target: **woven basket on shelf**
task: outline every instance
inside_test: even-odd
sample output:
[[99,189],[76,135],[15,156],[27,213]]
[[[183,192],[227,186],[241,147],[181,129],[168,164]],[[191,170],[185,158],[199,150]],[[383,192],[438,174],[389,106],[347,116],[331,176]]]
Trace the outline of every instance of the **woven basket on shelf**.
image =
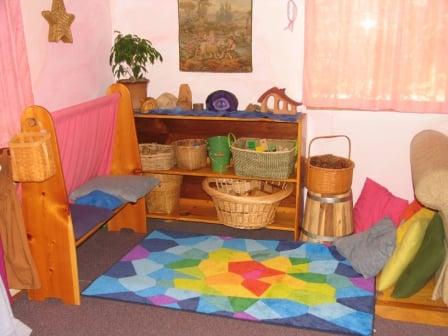
[[175,160],[174,145],[166,145],[154,143],[142,143],[144,144],[139,144],[139,148],[142,166],[142,170],[168,170],[176,164]]
[[146,208],[148,212],[162,213],[169,214],[175,211],[178,205],[183,176],[179,175],[157,174],[146,174],[144,175],[152,176],[160,180],[160,184],[153,189],[146,197]]
[[293,185],[289,183],[277,181],[243,180],[233,179],[205,178],[202,183],[202,187],[213,200],[217,213],[218,221],[223,224],[232,227],[242,229],[257,229],[265,227],[273,222],[278,207],[281,201],[292,193],[293,189]]
[[[306,163],[307,172],[306,175],[306,185],[307,189],[315,193],[326,195],[337,195],[346,193],[351,190],[352,180],[353,175],[354,163],[350,158],[351,152],[351,142],[349,137],[344,135],[336,135],[332,136],[322,136],[313,138],[309,144],[308,153],[309,157]],[[315,156],[311,156],[310,152],[312,143],[318,139],[335,138],[342,137],[348,141],[348,158],[341,157],[328,154]],[[328,167],[322,167],[315,164],[318,160],[337,161],[338,164],[338,168]]]
[[202,168],[207,165],[207,156],[206,141],[203,139],[184,139],[182,140],[178,140],[173,142],[177,164],[181,168],[191,170]]
[[236,175],[243,176],[248,176],[264,178],[284,179],[289,177],[293,173],[296,156],[296,142],[293,140],[286,140],[266,139],[268,146],[276,149],[276,151],[266,152],[258,152],[253,149],[247,149],[247,144],[248,140],[255,141],[257,146],[260,140],[261,139],[240,138],[231,145],[231,149],[234,161],[235,171]]
[[54,157],[51,145],[51,136],[45,129],[38,132],[21,132],[14,136],[9,143],[9,145],[11,156],[11,164],[13,180],[21,182],[42,182],[54,175],[55,171],[55,164]]

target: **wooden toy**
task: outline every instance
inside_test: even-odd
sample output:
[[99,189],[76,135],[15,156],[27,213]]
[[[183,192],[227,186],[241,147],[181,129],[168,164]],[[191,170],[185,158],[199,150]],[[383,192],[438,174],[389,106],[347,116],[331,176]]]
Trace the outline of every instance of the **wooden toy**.
[[[261,112],[272,112],[275,114],[289,114],[293,115],[297,113],[297,106],[303,105],[301,104],[303,103],[295,101],[289,97],[285,93],[285,88],[281,89],[277,88],[278,87],[273,87],[262,94],[258,100],[259,103],[261,103]],[[273,107],[268,107],[270,98],[273,98]]]

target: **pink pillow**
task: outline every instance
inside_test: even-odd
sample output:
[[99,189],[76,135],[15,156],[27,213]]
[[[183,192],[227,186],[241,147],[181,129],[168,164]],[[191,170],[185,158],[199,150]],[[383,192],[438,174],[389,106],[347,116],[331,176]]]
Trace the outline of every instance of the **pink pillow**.
[[389,217],[397,227],[400,223],[400,217],[403,212],[408,206],[408,201],[397,197],[384,187],[367,177],[360,195],[354,207],[353,213],[355,230],[356,233],[362,232],[368,229],[385,217]]

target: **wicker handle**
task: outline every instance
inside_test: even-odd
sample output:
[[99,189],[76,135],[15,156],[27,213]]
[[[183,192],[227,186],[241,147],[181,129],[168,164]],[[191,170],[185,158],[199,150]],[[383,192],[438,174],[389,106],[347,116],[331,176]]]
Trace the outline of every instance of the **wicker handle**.
[[347,139],[348,143],[348,159],[350,159],[351,155],[351,141],[349,137],[345,135],[334,135],[330,136],[322,136],[316,137],[311,140],[309,144],[308,151],[308,157],[311,157],[311,146],[314,141],[319,139],[338,138],[342,138],[340,137]]
[[231,147],[233,143],[237,140],[235,135],[234,134],[230,132],[228,135],[228,140],[229,148]]

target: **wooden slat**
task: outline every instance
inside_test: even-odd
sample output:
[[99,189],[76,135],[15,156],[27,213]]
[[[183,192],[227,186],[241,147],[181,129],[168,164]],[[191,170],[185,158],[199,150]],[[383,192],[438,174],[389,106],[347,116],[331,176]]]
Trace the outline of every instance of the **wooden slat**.
[[434,301],[430,299],[434,288],[435,280],[431,280],[424,288],[414,295],[405,299],[399,299],[391,297],[392,289],[389,289],[383,292],[378,292],[377,295],[375,310],[376,315],[388,319],[416,323],[420,323],[448,327],[448,308],[441,299]]
[[[189,170],[180,168],[176,166],[168,170],[145,170],[142,172],[147,173],[161,174],[178,175],[190,176],[209,177],[223,178],[242,179],[255,179],[259,180],[261,179],[256,177],[242,176],[236,175],[233,167],[229,167],[228,171],[224,173],[219,173],[212,171],[209,165],[207,167],[194,170]],[[287,179],[281,180],[287,182],[296,183],[297,181],[295,174]],[[272,178],[268,180],[273,180]]]

